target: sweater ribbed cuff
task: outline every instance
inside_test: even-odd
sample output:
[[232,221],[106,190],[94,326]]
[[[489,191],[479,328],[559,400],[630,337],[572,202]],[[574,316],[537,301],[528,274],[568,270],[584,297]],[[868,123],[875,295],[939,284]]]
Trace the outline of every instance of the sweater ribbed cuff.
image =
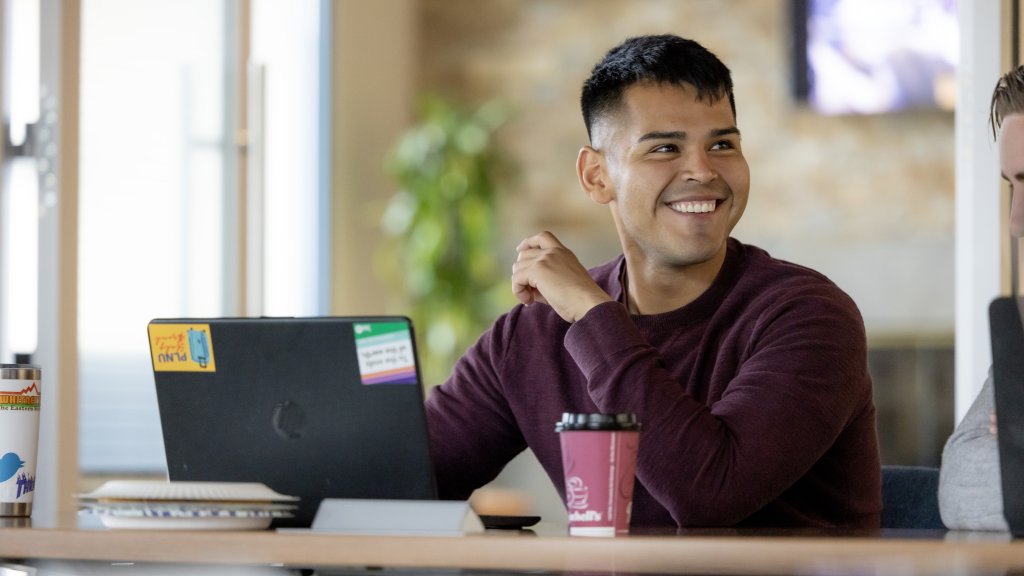
[[610,359],[615,357],[625,350],[645,341],[633,323],[625,307],[619,302],[609,301],[594,307],[582,318],[573,324],[566,333],[564,345],[581,370],[589,379],[592,374],[606,365]]

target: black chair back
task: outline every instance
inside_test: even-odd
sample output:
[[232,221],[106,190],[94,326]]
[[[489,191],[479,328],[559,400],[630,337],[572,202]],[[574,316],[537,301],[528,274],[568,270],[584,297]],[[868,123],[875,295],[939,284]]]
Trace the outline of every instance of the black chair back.
[[881,516],[881,527],[900,529],[929,529],[946,530],[939,513],[938,496],[939,469],[931,467],[886,465],[882,467],[882,490],[883,508]]

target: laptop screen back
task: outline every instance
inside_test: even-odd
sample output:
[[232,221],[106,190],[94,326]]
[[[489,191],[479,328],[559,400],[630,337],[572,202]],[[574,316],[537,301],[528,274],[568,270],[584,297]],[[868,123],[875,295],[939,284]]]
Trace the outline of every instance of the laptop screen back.
[[435,499],[436,495],[413,332],[409,319],[397,317],[336,318],[157,319],[148,328],[169,480],[262,482],[281,493],[302,498],[295,519],[274,522],[276,526],[309,526],[322,498]]
[[993,360],[992,372],[994,395],[997,417],[999,453],[1003,495],[1004,515],[1012,532],[1017,536],[1024,535],[1024,469],[1024,295],[1022,291],[1022,280],[1021,252],[1018,239],[1012,239],[1011,259],[1013,295],[993,300],[989,310]]

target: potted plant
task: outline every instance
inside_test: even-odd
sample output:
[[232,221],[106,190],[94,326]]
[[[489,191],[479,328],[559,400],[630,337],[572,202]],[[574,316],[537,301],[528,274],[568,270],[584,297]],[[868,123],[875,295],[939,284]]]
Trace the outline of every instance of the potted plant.
[[396,287],[400,305],[415,323],[425,385],[438,385],[448,376],[455,361],[511,301],[511,292],[496,264],[498,221],[496,204],[499,176],[508,166],[496,148],[493,134],[507,119],[507,108],[496,102],[487,103],[472,111],[466,111],[439,97],[429,96],[421,100],[419,121],[401,137],[390,158],[389,170],[401,187],[389,201],[382,218],[382,228],[388,238],[377,259],[378,270]]

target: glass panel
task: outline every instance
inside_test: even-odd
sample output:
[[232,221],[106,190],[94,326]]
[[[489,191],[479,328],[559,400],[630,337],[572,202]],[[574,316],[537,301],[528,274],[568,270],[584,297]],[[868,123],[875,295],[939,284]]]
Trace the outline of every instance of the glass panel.
[[37,161],[30,156],[11,159],[7,166],[5,200],[0,210],[5,219],[0,226],[0,247],[3,251],[0,260],[4,265],[2,277],[6,280],[3,292],[2,317],[5,324],[3,333],[7,335],[3,357],[4,362],[14,361],[14,354],[30,354],[35,351],[37,342],[38,276],[38,244],[39,234]]
[[147,321],[156,317],[224,315],[232,297],[225,293],[225,274],[235,266],[225,255],[225,207],[224,164],[228,143],[225,137],[225,2],[206,0],[82,0],[79,298],[81,467],[85,472],[164,471],[164,458],[146,334]]
[[320,46],[320,0],[303,0],[284,2],[277,0],[252,0],[252,63],[263,68],[265,81],[264,182],[263,304],[262,313],[268,315],[315,315],[319,313],[319,264],[321,251],[320,202],[320,168],[321,158],[319,130],[328,123],[320,115]]
[[3,117],[7,122],[6,131],[0,140],[11,145],[0,171],[0,297],[0,361],[12,362],[15,354],[32,354],[37,346],[38,270],[38,163],[34,156],[30,128],[39,121],[40,41],[40,5],[38,0],[3,0],[2,8],[6,16],[0,38],[9,37],[7,46],[0,45],[1,69],[5,75],[3,86],[7,93],[2,100],[5,105]]
[[34,123],[39,119],[40,49],[40,4],[38,0],[7,0],[10,22],[5,26],[10,36],[11,59],[7,63],[10,69],[11,90],[10,97],[10,140],[13,145],[18,146],[24,143],[28,137],[27,126]]
[[[233,117],[227,83],[238,76],[224,50],[236,36],[235,1],[82,0],[82,24],[79,291],[81,466],[84,473],[164,471],[162,443],[145,328],[154,317],[223,316],[238,310],[234,230],[238,230],[227,157],[233,150]],[[312,315],[319,311],[323,241],[321,130],[327,129],[321,114],[321,1],[252,2],[252,47],[254,63],[265,71],[264,110],[255,111],[264,121],[263,237],[258,239],[263,253],[263,314]]]

